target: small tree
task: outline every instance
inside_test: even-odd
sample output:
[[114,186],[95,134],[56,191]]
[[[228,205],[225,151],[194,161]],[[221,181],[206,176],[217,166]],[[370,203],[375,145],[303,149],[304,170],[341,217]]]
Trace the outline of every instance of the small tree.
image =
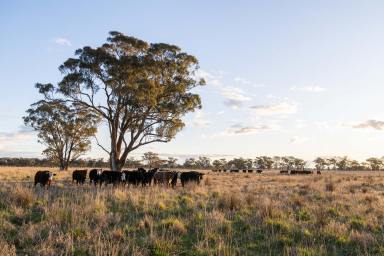
[[90,139],[97,131],[96,126],[99,120],[97,116],[87,111],[79,110],[61,100],[48,100],[47,94],[52,93],[53,87],[37,84],[36,86],[43,95],[45,99],[31,105],[31,108],[27,110],[27,116],[23,117],[25,124],[31,127],[38,132],[38,136],[39,142],[44,144],[47,148],[42,153],[59,165],[60,170],[67,170],[70,164],[90,149],[91,142]]
[[293,164],[295,168],[299,170],[303,170],[306,164],[306,161],[302,159],[297,158],[293,158]]
[[266,169],[272,169],[274,161],[273,162],[273,158],[266,156],[259,156],[261,157],[256,157],[256,160],[255,158],[254,162],[257,166],[257,168],[259,168],[263,170]]
[[371,170],[380,170],[383,165],[383,160],[379,158],[378,158],[373,157],[369,158],[365,161],[369,163]]
[[279,156],[275,156],[272,158],[273,162],[273,168],[277,170],[277,169],[281,169],[282,167],[282,158]]
[[247,160],[241,157],[239,158],[235,158],[229,161],[228,162],[227,164],[229,168],[243,169],[247,169]]
[[187,158],[184,163],[183,166],[187,168],[195,168],[197,167],[196,163],[196,159],[194,158]]
[[196,161],[197,168],[198,167],[204,169],[210,168],[212,165],[211,166],[211,161],[208,157],[202,156],[200,156]]
[[347,170],[349,162],[349,160],[347,156],[346,156],[339,158],[335,158],[337,159],[336,164],[338,170]]
[[227,168],[227,163],[226,159],[222,158],[224,159],[217,159],[212,162],[213,167],[216,169],[223,169]]
[[324,168],[327,164],[327,159],[319,157],[318,157],[313,161],[315,164],[315,166],[317,170],[323,170]]
[[330,158],[328,159],[329,167],[330,165],[332,169],[335,170],[336,170],[338,159],[335,157]]
[[172,157],[168,157],[167,162],[167,167],[172,168],[174,168],[178,166],[177,161],[178,163],[178,158]]
[[142,157],[143,161],[147,163],[147,166],[151,167],[158,166],[162,161],[157,153],[151,152],[145,152]]

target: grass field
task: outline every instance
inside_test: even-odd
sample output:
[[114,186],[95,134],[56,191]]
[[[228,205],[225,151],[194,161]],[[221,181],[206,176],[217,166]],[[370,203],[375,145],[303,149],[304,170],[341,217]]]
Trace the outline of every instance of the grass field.
[[191,185],[184,188],[179,185],[175,190],[161,187],[139,188],[120,188],[104,187],[99,189],[89,186],[77,187],[69,182],[70,172],[61,172],[56,177],[57,181],[50,189],[34,188],[31,183],[36,168],[0,168],[0,255],[109,255],[384,255],[384,172],[325,172],[321,175],[295,176],[281,175],[273,171],[261,174],[249,173],[207,173],[201,186]]

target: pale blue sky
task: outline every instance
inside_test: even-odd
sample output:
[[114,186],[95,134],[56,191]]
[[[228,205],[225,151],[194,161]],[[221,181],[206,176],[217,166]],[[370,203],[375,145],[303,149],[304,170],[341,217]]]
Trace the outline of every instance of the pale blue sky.
[[[39,156],[42,148],[36,141],[36,136],[22,130],[23,123],[21,118],[30,104],[37,100],[39,96],[34,87],[35,82],[57,82],[61,77],[57,67],[72,55],[76,49],[86,45],[97,46],[104,42],[109,31],[116,30],[152,42],[165,42],[175,44],[199,59],[201,68],[200,75],[206,78],[208,84],[199,90],[203,100],[203,110],[186,117],[187,126],[173,142],[166,144],[154,144],[138,151],[134,156],[139,156],[143,151],[152,150],[166,156],[206,155],[254,157],[258,155],[294,155],[311,161],[315,156],[346,155],[361,160],[371,156],[384,156],[384,150],[384,55],[384,1],[178,1],[60,1],[12,1],[0,3],[0,84],[1,88],[0,105],[0,156]],[[95,146],[88,156],[108,157]],[[107,135],[101,131],[99,137],[107,144]]]

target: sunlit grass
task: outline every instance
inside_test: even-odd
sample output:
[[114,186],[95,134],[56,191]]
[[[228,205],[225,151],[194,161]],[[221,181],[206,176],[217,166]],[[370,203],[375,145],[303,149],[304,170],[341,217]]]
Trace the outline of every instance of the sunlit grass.
[[40,168],[0,168],[0,255],[13,255],[17,253],[25,255],[125,255],[382,255],[384,251],[384,174],[378,172],[326,173],[322,175],[296,176],[280,175],[276,172],[266,172],[262,174],[207,173],[201,185],[189,185],[183,189],[180,185],[175,189],[160,187],[139,188],[109,187],[97,188],[87,185],[79,187],[70,183],[70,172],[58,172],[56,183],[50,189],[34,188],[31,182],[35,171]]

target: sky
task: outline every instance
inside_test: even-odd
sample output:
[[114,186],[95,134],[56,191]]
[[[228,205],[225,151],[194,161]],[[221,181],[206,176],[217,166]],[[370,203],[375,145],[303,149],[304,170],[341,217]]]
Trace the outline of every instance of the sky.
[[[181,160],[185,157],[203,155],[213,158],[254,157],[261,155],[291,155],[312,161],[317,156],[348,156],[361,161],[371,156],[384,157],[384,32],[384,1],[272,1],[225,1],[221,0],[169,1],[15,1],[0,2],[0,124],[0,156],[25,157],[39,157],[44,147],[37,140],[37,135],[24,127],[22,119],[28,106],[41,98],[34,87],[34,83],[55,83],[61,80],[62,76],[57,67],[68,58],[73,57],[76,49],[86,46],[97,47],[104,43],[110,31],[117,31],[151,42],[163,42],[177,45],[184,51],[197,57],[200,64],[199,76],[205,78],[207,85],[194,90],[201,95],[203,108],[184,117],[186,126],[171,143],[151,144],[134,152],[130,155],[137,158],[145,151],[155,151],[163,157],[174,156]],[[109,157],[93,143],[92,149],[84,157]],[[103,145],[108,145],[108,134],[101,128],[97,136]]]

